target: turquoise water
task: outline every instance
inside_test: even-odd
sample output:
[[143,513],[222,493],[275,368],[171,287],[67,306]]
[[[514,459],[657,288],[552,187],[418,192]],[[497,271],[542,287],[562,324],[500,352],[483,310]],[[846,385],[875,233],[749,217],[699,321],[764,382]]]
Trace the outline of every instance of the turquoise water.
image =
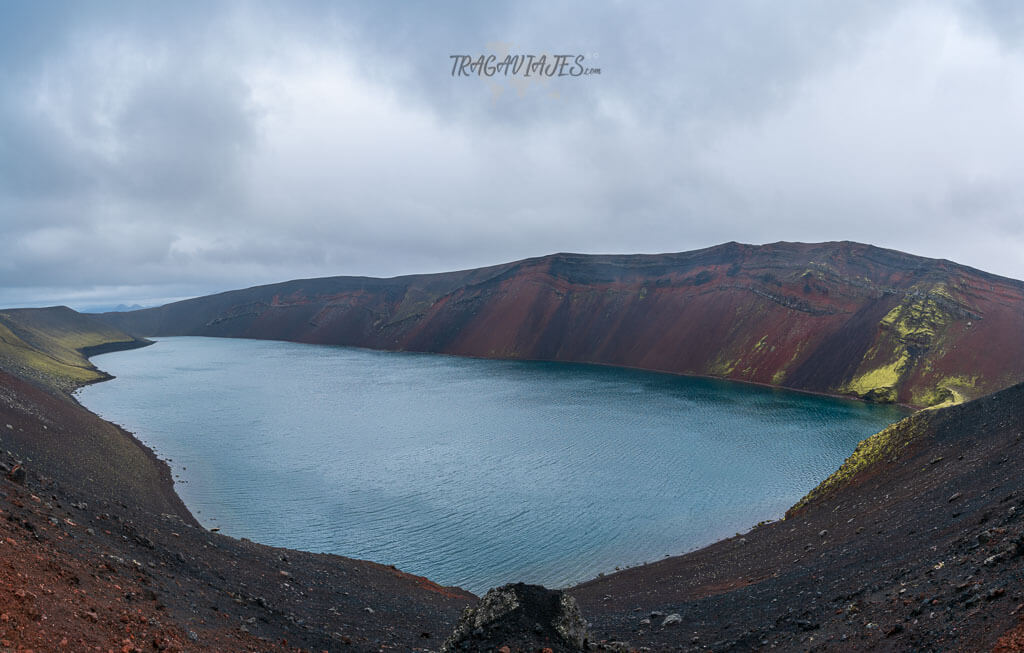
[[94,357],[95,364],[118,378],[79,390],[78,399],[88,408],[125,427],[170,462],[181,497],[203,525],[266,544],[373,560],[477,592],[505,582],[524,581],[562,587],[625,566],[684,552],[747,529],[760,520],[776,518],[836,468],[860,441],[903,415],[896,409],[725,382],[585,365],[484,360],[265,341],[182,337],[161,339],[152,347]]

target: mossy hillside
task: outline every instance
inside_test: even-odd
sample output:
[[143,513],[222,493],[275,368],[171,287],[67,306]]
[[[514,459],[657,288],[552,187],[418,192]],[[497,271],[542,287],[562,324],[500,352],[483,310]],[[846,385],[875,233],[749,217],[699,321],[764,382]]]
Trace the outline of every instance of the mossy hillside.
[[84,384],[109,378],[91,364],[82,352],[87,349],[115,343],[135,343],[135,339],[108,325],[63,307],[42,309],[21,309],[0,311],[0,366],[17,375],[56,389],[67,391]]
[[929,410],[962,403],[978,394],[977,387],[979,380],[979,376],[966,376],[962,375],[945,377],[940,380],[932,387],[915,394],[913,400],[916,405],[926,406]]
[[898,358],[891,362],[869,370],[858,375],[842,388],[844,392],[880,402],[892,402],[896,401],[897,387],[901,377],[908,367],[909,359],[908,353],[904,350],[898,352]]
[[4,368],[10,369],[21,376],[32,376],[32,372],[48,377],[65,377],[75,383],[87,383],[101,378],[101,374],[89,365],[87,360],[79,355],[80,361],[69,360],[43,352],[29,345],[3,324],[0,324],[0,361]]
[[[931,370],[935,360],[944,354],[943,343],[948,327],[962,315],[963,307],[950,293],[945,284],[939,283],[927,288],[913,288],[901,303],[891,309],[880,321],[875,343],[863,359],[852,379],[841,387],[840,391],[872,401],[889,403],[897,401],[902,385],[916,369]],[[921,406],[946,405],[962,402],[966,396],[960,389],[965,383],[943,383],[945,379],[923,388],[915,389],[912,403]]]
[[918,437],[927,431],[929,413],[919,412],[896,423],[860,442],[853,453],[845,460],[841,467],[795,504],[787,513],[787,517],[812,502],[817,501],[843,487],[869,467],[884,460],[898,459],[899,453]]
[[[948,325],[953,321],[954,317],[943,305],[953,301],[943,284],[938,284],[922,296],[911,293],[909,300],[893,308],[880,322],[881,327],[894,333],[899,341],[907,346],[930,347],[940,336]],[[941,304],[936,298],[946,300]]]
[[[772,378],[772,383],[779,386],[783,385],[791,367],[803,356],[805,347],[808,343],[805,339],[796,344],[788,361],[785,363],[774,372]],[[773,344],[771,351],[776,350]]]
[[[774,367],[768,358],[777,350],[776,344],[769,341],[770,335],[766,334],[752,344],[747,344],[732,352],[736,356],[732,361],[721,356],[710,369],[710,374],[745,380],[754,380],[767,365],[769,371]],[[785,370],[775,370],[774,377],[773,383],[777,385],[785,374]]]
[[[752,338],[745,344],[722,353],[711,363],[705,368],[704,373],[712,376],[735,379],[748,380],[756,378],[759,372],[767,365],[771,367],[772,363],[766,362],[766,358],[775,352],[777,347],[774,343],[769,341],[769,334],[764,334],[756,342],[752,342]],[[805,342],[799,342],[789,359],[782,367],[773,371],[772,384],[781,385],[784,380],[787,370],[794,362],[800,358]]]

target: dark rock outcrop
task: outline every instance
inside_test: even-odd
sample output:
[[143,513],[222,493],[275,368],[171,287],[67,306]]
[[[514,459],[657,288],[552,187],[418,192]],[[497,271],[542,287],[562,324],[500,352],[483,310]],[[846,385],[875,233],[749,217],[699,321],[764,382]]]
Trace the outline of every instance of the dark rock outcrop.
[[440,651],[446,653],[465,651],[479,652],[503,650],[517,652],[549,650],[553,653],[586,651],[588,637],[585,622],[574,598],[560,591],[547,589],[541,586],[518,583],[491,589],[476,606],[465,609],[454,631],[444,643]]

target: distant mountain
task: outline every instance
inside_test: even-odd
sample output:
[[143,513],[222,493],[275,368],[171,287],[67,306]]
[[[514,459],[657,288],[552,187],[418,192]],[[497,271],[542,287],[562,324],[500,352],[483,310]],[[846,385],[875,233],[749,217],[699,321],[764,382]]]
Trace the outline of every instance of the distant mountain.
[[977,397],[1024,379],[1024,283],[953,263],[850,242],[781,243],[759,246],[731,243],[686,253],[651,255],[599,255],[557,254],[473,270],[392,278],[338,277],[291,281],[182,301],[156,308],[99,316],[114,326],[136,335],[194,335],[272,339],[485,357],[584,362],[735,379],[810,391],[856,396],[875,401],[931,406]]
[[123,304],[112,305],[101,305],[91,306],[80,311],[82,313],[91,314],[111,312],[122,312],[140,310],[147,307],[137,304],[127,305],[122,303]]

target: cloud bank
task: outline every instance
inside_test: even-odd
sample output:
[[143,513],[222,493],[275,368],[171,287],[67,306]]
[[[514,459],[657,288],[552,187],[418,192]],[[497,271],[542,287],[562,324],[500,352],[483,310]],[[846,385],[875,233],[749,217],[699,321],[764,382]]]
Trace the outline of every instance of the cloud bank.
[[[352,274],[383,276],[464,268],[555,252],[676,252],[726,242],[856,240],[953,261],[1024,279],[1024,18],[1018,4],[997,2],[807,3],[542,3],[425,3],[402,8],[378,3],[184,3],[7,3],[0,15],[0,305],[153,303],[215,291],[300,277]],[[601,74],[533,81],[451,77],[451,54],[578,53]]]

